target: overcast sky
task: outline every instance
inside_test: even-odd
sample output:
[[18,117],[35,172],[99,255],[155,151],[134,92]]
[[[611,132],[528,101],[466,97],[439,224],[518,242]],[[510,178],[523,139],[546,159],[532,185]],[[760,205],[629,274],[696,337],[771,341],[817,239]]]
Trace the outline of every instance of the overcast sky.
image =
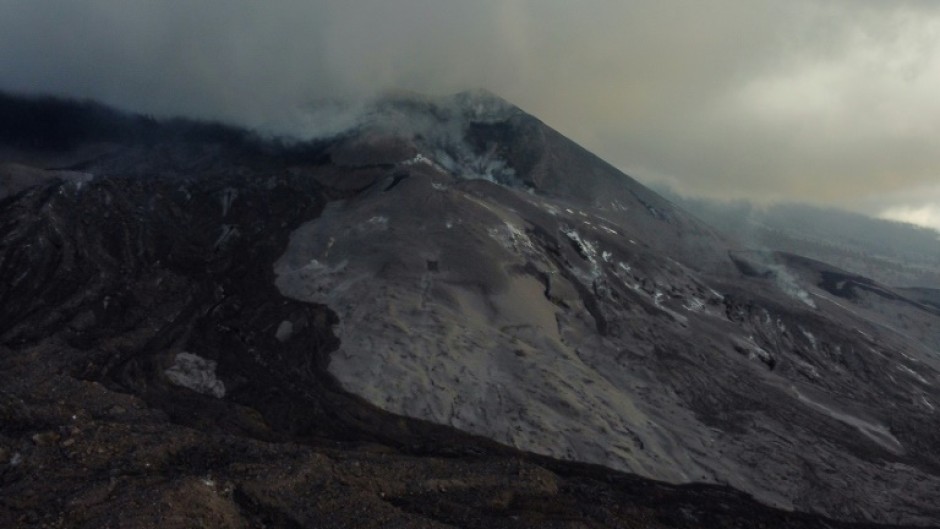
[[219,118],[252,126],[278,122],[304,102],[329,98],[365,98],[393,88],[436,94],[486,87],[528,111],[644,182],[665,182],[688,194],[769,201],[792,200],[829,204],[940,225],[940,2],[931,0],[709,0],[463,0],[0,0],[0,89],[90,97],[134,111]]

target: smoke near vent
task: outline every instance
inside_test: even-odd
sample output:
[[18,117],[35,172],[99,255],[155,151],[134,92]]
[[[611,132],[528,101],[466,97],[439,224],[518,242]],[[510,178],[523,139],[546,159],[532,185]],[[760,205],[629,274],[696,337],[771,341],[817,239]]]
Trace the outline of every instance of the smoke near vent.
[[[217,119],[286,134],[307,134],[313,121],[319,134],[348,125],[365,102],[394,89],[435,95],[485,87],[527,110],[639,179],[668,183],[684,193],[760,201],[795,200],[847,207],[873,214],[898,211],[929,212],[902,217],[923,224],[940,209],[940,201],[886,199],[925,186],[940,196],[936,184],[940,145],[940,4],[913,0],[892,2],[799,0],[790,2],[720,0],[706,4],[692,1],[571,2],[520,0],[466,2],[421,0],[339,2],[328,0],[153,2],[138,0],[0,0],[0,90],[92,98],[138,112]],[[307,118],[299,109],[317,109]]]

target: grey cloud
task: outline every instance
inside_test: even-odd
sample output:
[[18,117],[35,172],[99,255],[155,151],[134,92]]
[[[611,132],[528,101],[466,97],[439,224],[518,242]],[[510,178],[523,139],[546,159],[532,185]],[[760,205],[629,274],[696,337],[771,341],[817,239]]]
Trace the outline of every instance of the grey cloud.
[[0,89],[91,97],[135,111],[217,118],[260,128],[298,123],[297,107],[316,101],[365,100],[386,90],[401,89],[437,94],[479,87],[490,89],[536,115],[640,179],[668,181],[684,192],[765,200],[812,200],[876,212],[893,205],[876,199],[934,183],[940,159],[940,25],[940,5],[927,1],[752,0],[682,1],[439,0],[281,1],[0,0]]

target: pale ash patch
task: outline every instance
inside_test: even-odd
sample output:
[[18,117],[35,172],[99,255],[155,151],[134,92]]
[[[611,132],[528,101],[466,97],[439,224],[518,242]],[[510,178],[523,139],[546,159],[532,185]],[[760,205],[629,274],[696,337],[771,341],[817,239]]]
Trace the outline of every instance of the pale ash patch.
[[693,296],[688,299],[684,305],[685,310],[692,312],[699,312],[704,309],[706,305],[704,301],[696,297]]
[[758,359],[766,363],[774,360],[772,355],[758,344],[757,343],[753,336],[749,336],[746,343],[749,345],[748,357],[751,359]]
[[798,369],[801,372],[807,377],[813,380],[818,380],[822,378],[819,372],[816,367],[804,361],[794,357],[795,362],[797,363]]
[[899,370],[914,378],[922,384],[930,386],[930,382],[923,377],[912,369],[902,364],[898,363],[896,366],[898,370]]
[[293,323],[287,320],[283,320],[279,325],[277,329],[275,334],[275,338],[280,342],[286,342],[293,336],[294,328]]
[[553,216],[557,216],[560,214],[560,210],[555,206],[551,204],[544,202],[540,202],[539,205],[548,213]]
[[403,161],[399,165],[403,167],[412,167],[416,165],[424,165],[432,168],[439,172],[445,173],[449,170],[441,164],[437,162],[432,158],[420,153],[418,153],[411,159]]
[[535,249],[532,242],[522,229],[510,222],[506,222],[501,226],[492,227],[488,229],[488,235],[492,238],[497,241],[505,248],[513,251],[517,253],[534,253]]
[[367,221],[363,224],[362,228],[367,230],[384,231],[388,229],[389,222],[389,218],[387,216],[383,216],[373,216]]
[[935,410],[935,406],[927,399],[925,395],[921,395],[920,397],[921,401],[931,412]]
[[216,377],[217,362],[203,358],[191,353],[183,352],[176,355],[174,364],[163,372],[172,384],[189,389],[198,393],[219,398],[223,398],[226,392],[224,383]]
[[800,327],[800,330],[807,339],[814,350],[817,350],[817,341],[815,336],[810,332]]
[[602,272],[601,267],[597,260],[598,254],[598,250],[596,244],[584,239],[574,228],[563,225],[558,228],[582,250],[584,256],[591,266],[590,272],[586,276],[576,268],[574,271],[581,281],[589,285],[602,276]]
[[436,165],[433,161],[424,155],[419,152],[416,156],[411,159],[405,161],[400,164],[406,166],[410,166],[418,164],[423,164],[432,166]]
[[818,412],[825,414],[838,421],[856,428],[861,433],[896,456],[904,453],[904,446],[890,432],[885,426],[864,420],[816,401],[799,391],[796,387],[791,387],[799,401]]
[[623,284],[637,293],[641,293],[642,291],[638,278],[632,273],[632,267],[624,262],[618,262],[618,269],[614,270],[614,274]]
[[[652,296],[652,300],[655,306],[660,310],[670,316],[677,321],[683,324],[688,324],[688,318],[672,310],[663,303],[664,297],[664,293],[657,289]],[[637,292],[641,291],[635,288]]]

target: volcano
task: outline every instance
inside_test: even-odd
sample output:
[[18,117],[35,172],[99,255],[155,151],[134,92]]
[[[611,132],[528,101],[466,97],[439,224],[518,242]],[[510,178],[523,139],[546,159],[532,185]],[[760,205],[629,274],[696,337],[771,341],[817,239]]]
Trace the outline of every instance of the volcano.
[[4,527],[639,527],[823,527],[940,524],[940,418],[940,314],[933,289],[899,289],[798,254],[742,246],[566,138],[526,112],[487,92],[470,92],[448,97],[389,96],[369,106],[346,131],[317,140],[276,140],[224,125],[129,115],[92,103],[10,96],[0,97],[0,521]]

